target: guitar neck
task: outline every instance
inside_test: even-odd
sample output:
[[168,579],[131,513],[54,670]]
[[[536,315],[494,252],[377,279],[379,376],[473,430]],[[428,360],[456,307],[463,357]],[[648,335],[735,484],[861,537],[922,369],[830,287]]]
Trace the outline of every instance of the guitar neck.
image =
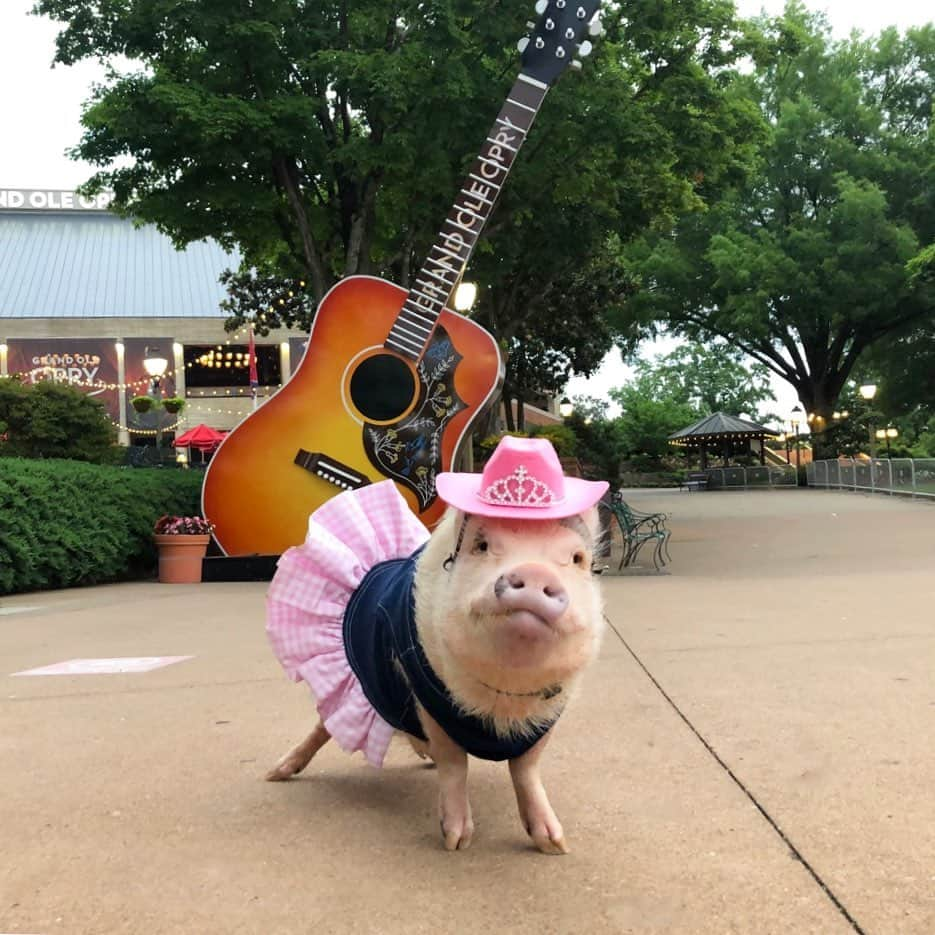
[[389,349],[413,360],[419,360],[426,348],[438,317],[447,304],[471,256],[519,151],[537,114],[548,89],[546,84],[520,74],[487,136],[481,152],[476,159],[422,267],[384,344]]

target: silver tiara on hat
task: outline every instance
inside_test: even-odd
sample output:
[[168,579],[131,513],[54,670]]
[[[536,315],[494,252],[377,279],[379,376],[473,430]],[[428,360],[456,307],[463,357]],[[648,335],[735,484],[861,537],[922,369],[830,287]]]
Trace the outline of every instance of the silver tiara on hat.
[[484,490],[478,493],[478,498],[485,503],[498,506],[547,507],[559,502],[564,498],[555,493],[548,485],[531,475],[522,463],[509,475],[498,479]]

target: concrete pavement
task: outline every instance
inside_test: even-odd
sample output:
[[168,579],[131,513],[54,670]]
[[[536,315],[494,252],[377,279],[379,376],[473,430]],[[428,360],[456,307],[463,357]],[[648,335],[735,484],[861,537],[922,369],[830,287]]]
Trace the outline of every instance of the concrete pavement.
[[[471,785],[477,831],[471,850],[448,855],[441,847],[435,814],[436,776],[398,743],[382,773],[328,745],[298,781],[264,784],[262,772],[313,724],[313,706],[305,689],[287,682],[264,642],[262,584],[163,585],[138,584],[20,596],[0,601],[0,933],[188,932],[849,933],[928,935],[935,930],[935,699],[932,600],[935,506],[847,494],[807,491],[670,493],[655,491],[628,496],[635,507],[671,510],[673,564],[669,575],[609,578],[605,584],[611,629],[581,697],[559,725],[545,762],[545,781],[573,851],[568,857],[547,858],[530,849],[519,823],[505,766],[472,762]],[[75,657],[190,655],[194,658],[144,674],[11,677],[11,673]]]

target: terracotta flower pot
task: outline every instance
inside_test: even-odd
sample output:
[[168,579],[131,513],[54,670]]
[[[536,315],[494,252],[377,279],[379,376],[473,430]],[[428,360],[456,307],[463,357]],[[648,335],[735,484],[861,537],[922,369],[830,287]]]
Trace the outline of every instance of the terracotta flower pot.
[[202,579],[202,560],[205,556],[211,535],[156,534],[154,538],[159,551],[159,581],[163,583],[199,583]]

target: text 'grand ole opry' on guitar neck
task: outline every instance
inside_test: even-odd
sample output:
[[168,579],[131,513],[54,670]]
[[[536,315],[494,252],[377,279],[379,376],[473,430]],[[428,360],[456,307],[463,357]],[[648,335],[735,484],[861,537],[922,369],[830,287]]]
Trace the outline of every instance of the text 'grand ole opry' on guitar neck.
[[585,55],[591,46],[581,38],[600,29],[594,18],[599,0],[538,0],[539,19],[530,38],[521,42],[522,68],[410,291],[374,277],[354,276],[342,280],[321,300],[301,363],[283,388],[228,435],[208,466],[203,489],[203,511],[215,527],[215,537],[226,554],[279,554],[304,539],[308,515],[336,493],[390,477],[426,526],[434,526],[445,509],[435,492],[435,475],[452,468],[460,445],[494,396],[503,374],[497,343],[483,328],[446,307],[550,85],[572,63],[576,47]]

